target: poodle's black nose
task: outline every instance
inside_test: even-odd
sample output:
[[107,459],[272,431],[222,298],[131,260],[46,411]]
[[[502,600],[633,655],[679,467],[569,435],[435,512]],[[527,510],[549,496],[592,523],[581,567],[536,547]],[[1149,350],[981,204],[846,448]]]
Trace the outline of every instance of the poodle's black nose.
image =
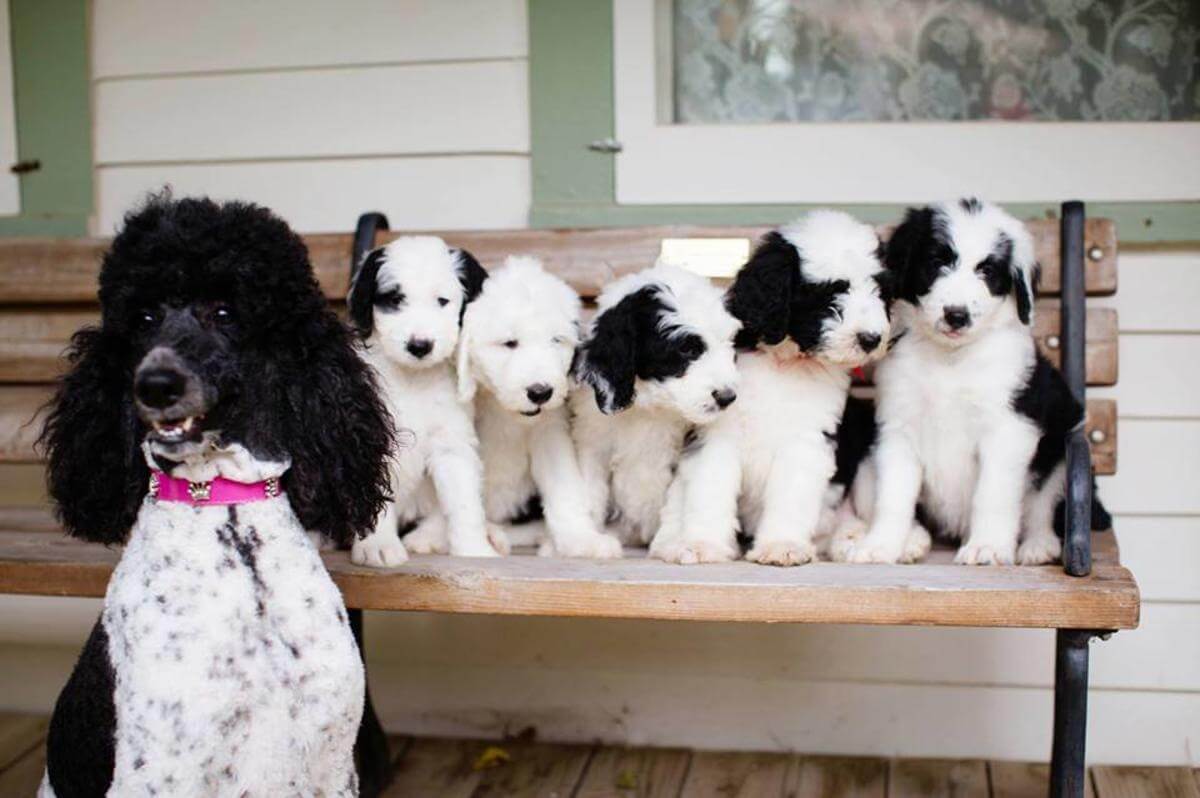
[[724,388],[712,391],[712,396],[718,407],[722,409],[726,408],[736,400],[737,396],[736,392],[730,388]]
[[946,306],[943,313],[946,324],[953,330],[958,330],[967,327],[971,322],[971,317],[969,311],[963,306]]
[[406,348],[408,352],[418,359],[422,359],[432,351],[433,347],[433,342],[427,339],[410,338],[407,343]]
[[553,393],[553,388],[543,383],[537,383],[527,387],[526,394],[530,401],[537,405],[541,405],[547,402],[551,397]]
[[865,353],[869,353],[875,350],[879,345],[881,341],[881,336],[876,333],[871,333],[866,332],[862,333],[858,333],[856,337],[860,347]]
[[161,368],[151,368],[140,371],[136,378],[134,387],[136,397],[144,406],[160,409],[171,407],[181,399],[186,389],[186,380],[184,375],[173,369]]

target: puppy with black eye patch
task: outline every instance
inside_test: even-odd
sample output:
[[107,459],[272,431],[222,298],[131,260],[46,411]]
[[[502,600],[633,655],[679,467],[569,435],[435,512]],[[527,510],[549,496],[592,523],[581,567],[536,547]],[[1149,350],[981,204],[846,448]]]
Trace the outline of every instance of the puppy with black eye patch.
[[365,674],[343,601],[305,530],[316,530],[342,546],[370,529],[386,495],[391,426],[370,372],[354,351],[352,335],[329,308],[313,276],[303,241],[280,219],[254,205],[161,196],[128,215],[104,257],[99,276],[101,323],[77,333],[41,439],[48,452],[48,485],[65,530],[75,538],[125,546],[107,587],[102,613],[54,710],[47,739],[47,770],[38,796],[301,795],[351,798],[359,793],[352,752],[364,705]]
[[487,279],[481,293],[465,312],[458,362],[459,396],[464,402],[475,401],[475,417],[484,467],[485,508],[489,521],[498,525],[530,519],[530,509],[540,503],[546,533],[540,541],[540,555],[609,558],[621,556],[620,541],[603,533],[587,511],[585,493],[570,432],[569,411],[566,404],[570,386],[569,373],[579,336],[581,302],[572,287],[543,269],[537,258],[511,257]]
[[600,529],[608,519],[615,523],[623,543],[644,546],[658,528],[664,500],[689,431],[709,425],[736,401],[738,377],[732,340],[740,325],[724,307],[721,291],[704,278],[670,265],[662,264],[610,283],[597,299],[597,312],[577,353],[573,373],[582,386],[570,397],[574,416],[573,432],[591,518]]
[[[897,320],[906,330],[876,371],[876,415],[859,414],[875,439],[855,478],[848,501],[851,511],[832,545],[833,558],[854,562],[896,562],[921,556],[905,542],[926,529],[962,541],[955,560],[964,564],[1040,564],[1059,557],[1061,545],[1054,528],[1055,513],[1065,490],[1065,444],[1070,431],[1083,423],[1083,411],[1058,372],[1037,352],[1031,331],[1036,267],[1033,240],[1023,224],[996,205],[970,198],[910,210],[887,244],[887,265],[897,282]],[[1106,525],[1106,513],[1098,507],[1096,523]]]
[[[488,274],[468,251],[449,248],[442,239],[430,236],[404,236],[367,254],[354,278],[349,297],[350,317],[363,340],[362,356],[378,373],[383,397],[400,429],[401,448],[389,463],[392,497],[378,517],[373,533],[355,542],[350,553],[353,563],[386,568],[406,562],[408,551],[448,553],[460,556],[489,557],[507,553],[507,540],[501,531],[486,524],[482,498],[482,469],[471,403],[459,401],[452,364],[466,307],[479,295]],[[414,527],[402,541],[400,528]]]
[[890,334],[888,303],[892,282],[879,257],[880,243],[871,227],[837,211],[816,211],[766,236],[737,276],[726,297],[729,310],[743,325],[738,337],[740,386],[738,403],[713,424],[699,431],[682,459],[649,553],[679,564],[732,560],[739,556],[738,528],[754,539],[746,559],[772,565],[799,565],[816,558],[814,538],[836,462],[832,440],[844,408],[853,370],[883,354]]

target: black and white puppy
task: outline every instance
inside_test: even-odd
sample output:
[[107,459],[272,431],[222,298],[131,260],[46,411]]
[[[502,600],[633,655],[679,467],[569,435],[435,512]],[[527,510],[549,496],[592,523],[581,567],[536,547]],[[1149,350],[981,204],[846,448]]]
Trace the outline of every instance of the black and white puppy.
[[[352,752],[363,706],[364,672],[341,597],[305,530],[318,530],[342,545],[369,529],[385,497],[391,427],[370,373],[353,350],[352,336],[328,307],[312,275],[305,246],[283,221],[252,205],[162,197],[127,217],[99,270],[102,323],[78,332],[45,429],[50,490],[67,533],[86,540],[126,546],[108,585],[102,613],[59,700],[50,725],[41,798],[112,795],[358,795]],[[188,492],[166,494],[169,484]]]
[[[482,469],[471,403],[459,401],[453,364],[465,307],[477,297],[488,274],[468,251],[449,248],[442,239],[430,236],[402,237],[367,254],[354,280],[349,299],[351,318],[364,340],[362,356],[378,373],[383,397],[401,429],[402,456],[392,457],[390,475],[392,500],[385,505],[372,533],[354,543],[351,554],[354,563],[379,567],[397,566],[407,560],[408,550],[481,557],[507,553],[507,540],[498,529],[489,537],[482,497]],[[399,528],[416,523],[402,543]]]
[[589,512],[598,529],[612,519],[624,544],[645,545],[658,528],[663,503],[688,431],[713,422],[738,396],[733,339],[740,326],[724,306],[721,291],[704,278],[671,265],[661,264],[610,283],[597,299],[597,313],[576,355],[574,375],[585,387],[572,393],[573,435],[588,498]]
[[876,370],[878,434],[872,452],[858,470],[850,498],[854,514],[866,523],[845,525],[831,548],[834,558],[854,562],[892,562],[913,557],[905,551],[906,538],[919,527],[963,541],[955,560],[964,564],[1040,564],[1058,558],[1061,547],[1053,523],[1065,486],[1065,446],[1068,433],[1083,422],[1083,411],[1058,372],[1037,352],[1031,330],[1037,267],[1032,238],[1023,224],[996,205],[969,198],[910,210],[888,243],[886,260],[898,286],[897,320],[906,329]]
[[738,404],[711,425],[698,431],[682,462],[650,554],[672,562],[688,563],[730,560],[739,556],[738,528],[754,538],[746,559],[774,565],[800,565],[816,558],[816,535],[829,482],[835,471],[834,437],[846,400],[853,370],[884,352],[890,332],[888,308],[891,280],[880,259],[880,243],[873,229],[842,212],[816,211],[764,238],[729,290],[726,304],[743,326],[738,336],[740,384]]

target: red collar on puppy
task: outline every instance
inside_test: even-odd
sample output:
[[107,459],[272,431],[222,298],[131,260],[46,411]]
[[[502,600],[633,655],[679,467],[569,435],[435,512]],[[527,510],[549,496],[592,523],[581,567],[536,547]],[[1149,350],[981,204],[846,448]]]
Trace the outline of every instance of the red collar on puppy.
[[208,482],[194,482],[170,476],[154,469],[151,473],[149,491],[150,497],[158,501],[178,502],[194,506],[217,505],[232,505],[269,500],[283,493],[279,479],[275,477],[252,483],[239,482],[219,476]]

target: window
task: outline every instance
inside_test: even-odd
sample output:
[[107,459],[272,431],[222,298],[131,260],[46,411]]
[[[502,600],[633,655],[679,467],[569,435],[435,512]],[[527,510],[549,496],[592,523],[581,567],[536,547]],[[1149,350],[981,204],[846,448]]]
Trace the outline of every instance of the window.
[[1003,202],[1040,202],[1074,198],[1096,201],[1184,200],[1200,198],[1200,3],[1190,0],[614,0],[614,65],[617,137],[625,148],[617,159],[617,200],[621,203],[907,203],[972,192]]
[[1200,119],[1200,83],[1196,82],[1200,44],[1200,3],[1190,0],[847,0],[675,0],[671,19],[673,54],[673,113],[676,123],[971,120],[1048,121],[1158,121]]

